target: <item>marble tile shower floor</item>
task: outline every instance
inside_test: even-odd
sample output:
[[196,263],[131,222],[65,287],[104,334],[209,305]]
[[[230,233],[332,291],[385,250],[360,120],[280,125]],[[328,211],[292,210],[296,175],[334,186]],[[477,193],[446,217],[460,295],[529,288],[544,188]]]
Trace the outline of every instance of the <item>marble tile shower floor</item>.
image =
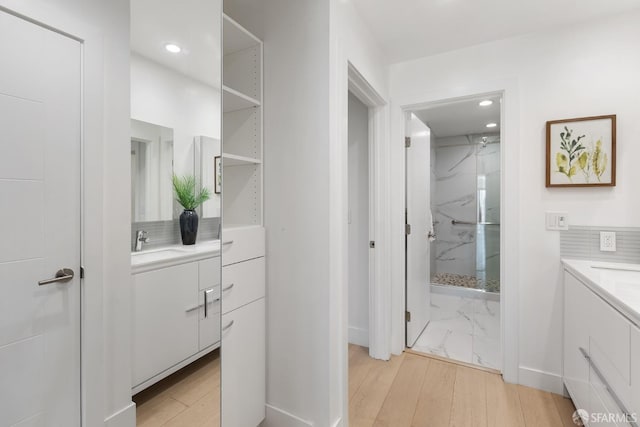
[[500,302],[477,298],[431,293],[431,320],[414,345],[411,350],[435,355],[463,362],[499,370],[501,369],[500,328]]
[[500,281],[497,279],[487,279],[485,280],[479,279],[473,276],[450,273],[440,272],[433,277],[432,282],[436,284],[454,286],[466,288],[481,289],[490,292],[500,292]]

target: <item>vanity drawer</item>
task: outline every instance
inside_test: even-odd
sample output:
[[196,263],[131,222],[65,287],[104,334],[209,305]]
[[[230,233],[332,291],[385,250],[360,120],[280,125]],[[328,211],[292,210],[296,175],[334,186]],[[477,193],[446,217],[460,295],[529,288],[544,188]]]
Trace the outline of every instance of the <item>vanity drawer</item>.
[[628,410],[639,415],[640,417],[640,329],[634,326],[631,326],[631,360],[632,362],[630,367],[631,371],[631,401]]
[[256,300],[265,296],[265,257],[258,258],[223,267],[222,304],[222,312],[227,313],[250,302]]
[[221,282],[221,261],[219,256],[199,261],[199,289],[202,290],[217,286],[219,286]]
[[589,347],[589,355],[606,380],[623,402],[628,406],[630,399],[631,369],[631,326],[628,320],[593,293],[590,306],[589,321],[590,336]]
[[224,266],[264,256],[265,254],[265,232],[263,227],[259,226],[253,227],[224,229],[222,237],[222,261]]

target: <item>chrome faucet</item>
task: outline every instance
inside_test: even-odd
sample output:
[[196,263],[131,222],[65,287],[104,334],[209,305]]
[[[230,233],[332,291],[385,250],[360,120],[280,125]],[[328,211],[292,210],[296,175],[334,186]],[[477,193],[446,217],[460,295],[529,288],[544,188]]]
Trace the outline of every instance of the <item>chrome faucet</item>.
[[149,238],[147,236],[147,232],[143,230],[137,230],[136,233],[136,241],[134,251],[137,252],[141,251],[143,247],[143,243],[147,243],[149,242]]

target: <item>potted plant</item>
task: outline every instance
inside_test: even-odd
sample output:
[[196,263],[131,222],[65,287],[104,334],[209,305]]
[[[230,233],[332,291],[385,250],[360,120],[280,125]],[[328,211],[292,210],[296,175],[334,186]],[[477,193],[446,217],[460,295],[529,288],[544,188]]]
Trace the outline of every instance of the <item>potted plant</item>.
[[184,245],[193,245],[196,241],[198,226],[198,216],[195,209],[211,197],[211,193],[209,189],[205,187],[201,188],[197,193],[196,188],[196,181],[194,175],[187,175],[180,177],[174,174],[172,178],[173,187],[176,194],[176,200],[184,209],[179,219],[181,235],[182,241]]

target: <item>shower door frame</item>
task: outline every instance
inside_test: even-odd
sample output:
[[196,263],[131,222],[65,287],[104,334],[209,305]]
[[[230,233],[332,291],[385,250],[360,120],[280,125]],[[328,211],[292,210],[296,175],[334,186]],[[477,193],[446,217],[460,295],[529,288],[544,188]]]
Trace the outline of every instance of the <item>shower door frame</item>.
[[[518,332],[519,328],[518,309],[519,246],[518,211],[519,178],[518,165],[519,152],[518,139],[519,111],[518,102],[518,86],[515,78],[490,82],[476,82],[463,88],[451,88],[433,92],[407,94],[396,101],[392,114],[392,148],[396,154],[392,156],[392,169],[396,181],[392,184],[396,190],[392,204],[396,210],[402,204],[405,194],[404,182],[400,183],[400,177],[404,177],[406,173],[404,158],[400,153],[404,151],[404,121],[405,113],[457,101],[492,95],[502,96],[501,115],[501,209],[500,265],[501,301],[500,299],[501,323],[502,373],[506,382],[518,383],[519,371]],[[404,316],[406,292],[404,286],[396,285],[404,275],[405,255],[402,250],[402,255],[393,261],[392,270],[393,279],[392,350],[395,355],[404,350],[405,322]],[[398,250],[404,243],[404,217],[396,214],[393,218],[393,239],[392,246]]]

